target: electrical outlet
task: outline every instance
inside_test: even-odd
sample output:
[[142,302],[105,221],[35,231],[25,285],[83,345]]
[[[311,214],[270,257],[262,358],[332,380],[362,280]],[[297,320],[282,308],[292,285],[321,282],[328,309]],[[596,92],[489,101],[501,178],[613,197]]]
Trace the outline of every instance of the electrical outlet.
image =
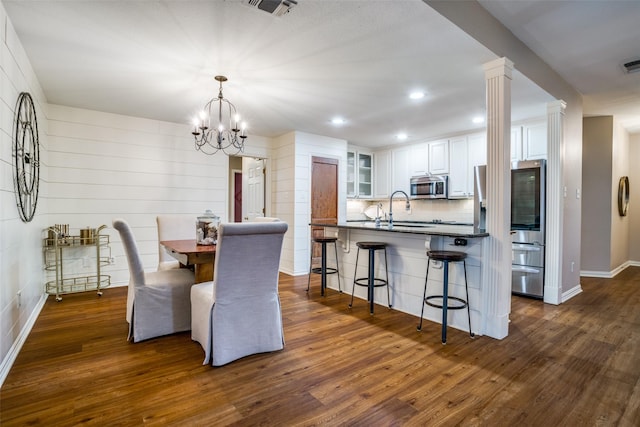
[[116,264],[116,258],[112,256],[113,257],[109,257],[109,264],[114,265]]
[[20,308],[22,304],[21,303],[21,290],[18,290],[17,293],[17,307]]

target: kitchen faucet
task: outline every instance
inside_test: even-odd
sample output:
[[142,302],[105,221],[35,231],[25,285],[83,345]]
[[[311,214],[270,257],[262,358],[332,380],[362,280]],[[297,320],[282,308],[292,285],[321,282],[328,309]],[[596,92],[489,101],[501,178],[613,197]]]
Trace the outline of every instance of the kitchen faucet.
[[391,229],[393,228],[393,207],[392,203],[394,195],[398,193],[402,193],[405,196],[406,200],[406,205],[405,207],[406,211],[409,211],[411,206],[410,205],[410,201],[409,197],[405,192],[401,190],[397,190],[392,193],[389,200],[389,206],[388,224],[388,228]]

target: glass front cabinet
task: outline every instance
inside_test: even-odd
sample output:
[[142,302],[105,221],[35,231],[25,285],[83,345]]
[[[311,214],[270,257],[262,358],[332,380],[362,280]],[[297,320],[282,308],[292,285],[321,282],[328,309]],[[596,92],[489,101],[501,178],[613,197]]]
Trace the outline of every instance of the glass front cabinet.
[[372,171],[372,154],[355,151],[347,151],[347,198],[371,198],[373,187],[372,180],[373,176]]

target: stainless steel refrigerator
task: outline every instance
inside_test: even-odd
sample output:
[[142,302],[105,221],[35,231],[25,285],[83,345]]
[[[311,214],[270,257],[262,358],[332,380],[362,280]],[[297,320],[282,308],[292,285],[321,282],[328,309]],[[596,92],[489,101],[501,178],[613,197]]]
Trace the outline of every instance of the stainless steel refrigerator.
[[[512,294],[543,299],[544,281],[545,241],[545,212],[546,164],[545,160],[520,161],[514,165],[511,171],[511,226],[512,248]],[[474,167],[474,232],[486,232],[486,165]]]
[[535,298],[543,299],[544,281],[545,241],[545,212],[546,164],[545,160],[534,160],[530,161],[520,161],[511,168],[511,225],[512,247],[512,293]]

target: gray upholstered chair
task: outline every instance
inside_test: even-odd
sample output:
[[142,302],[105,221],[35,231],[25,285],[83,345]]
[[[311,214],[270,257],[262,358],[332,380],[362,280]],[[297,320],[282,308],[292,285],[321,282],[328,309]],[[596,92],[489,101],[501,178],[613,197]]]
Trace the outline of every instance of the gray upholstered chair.
[[195,281],[193,272],[187,269],[176,269],[152,272],[145,272],[133,233],[127,222],[122,219],[113,219],[113,227],[118,231],[127,256],[130,275],[128,289],[126,319],[129,324],[129,333],[128,338],[136,342],[151,338],[183,331],[188,331],[191,326],[190,290]]
[[167,240],[178,240],[195,239],[195,231],[196,217],[192,215],[185,215],[177,214],[175,215],[158,215],[156,218],[158,237],[159,253],[158,271],[180,268],[180,263],[170,255],[169,255],[165,249],[159,242]]
[[191,290],[192,318],[192,339],[200,343],[205,353],[204,364],[210,363],[217,367],[251,354],[281,350],[284,346],[284,338],[280,302],[278,292],[278,274],[284,234],[288,227],[286,222],[256,222],[222,224],[219,229],[213,281],[194,285]]

